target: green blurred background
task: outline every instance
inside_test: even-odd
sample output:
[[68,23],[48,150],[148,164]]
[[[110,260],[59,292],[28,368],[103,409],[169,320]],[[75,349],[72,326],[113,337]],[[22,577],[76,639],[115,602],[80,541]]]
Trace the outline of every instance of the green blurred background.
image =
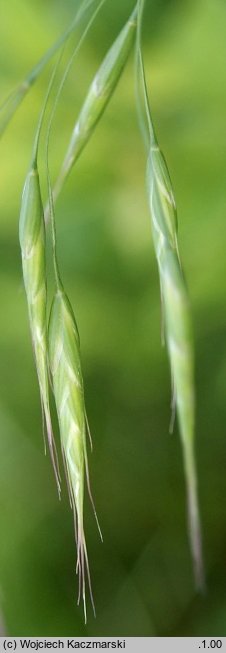
[[[77,317],[81,338],[87,408],[94,444],[90,465],[93,492],[104,536],[101,546],[91,509],[86,501],[86,529],[97,616],[96,621],[89,610],[88,624],[85,629],[82,610],[76,607],[75,550],[72,518],[65,487],[61,504],[58,500],[49,458],[44,456],[39,399],[22,281],[18,233],[18,218],[22,188],[31,153],[33,134],[50,73],[48,68],[21,107],[1,142],[0,207],[0,282],[1,304],[0,337],[0,608],[7,635],[56,636],[72,635],[127,636],[226,636],[226,256],[226,4],[221,0],[148,0],[145,24],[145,60],[155,126],[171,172],[178,206],[180,248],[192,303],[196,352],[197,410],[197,457],[208,592],[203,598],[195,593],[186,527],[185,492],[181,450],[177,427],[173,436],[168,435],[170,415],[170,378],[166,353],[160,342],[160,309],[158,276],[153,250],[145,187],[145,156],[137,122],[134,95],[134,73],[132,56],[109,108],[65,187],[57,206],[59,254],[63,278]],[[2,99],[13,88],[72,19],[77,2],[73,0],[12,0],[0,3],[1,38],[0,61]],[[51,143],[51,173],[54,180],[86,89],[103,55],[133,7],[132,0],[109,0],[73,67],[60,102]],[[42,162],[44,197],[46,189]],[[45,154],[43,137],[41,162]]]

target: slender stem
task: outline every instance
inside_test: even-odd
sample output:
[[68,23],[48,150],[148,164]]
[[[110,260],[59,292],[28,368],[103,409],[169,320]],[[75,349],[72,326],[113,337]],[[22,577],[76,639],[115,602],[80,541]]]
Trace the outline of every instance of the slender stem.
[[54,274],[56,286],[58,290],[61,290],[62,284],[60,276],[58,260],[57,255],[57,250],[56,229],[53,199],[51,183],[50,177],[49,166],[49,135],[48,133],[47,142],[47,146],[46,150],[47,158],[47,179],[48,185],[49,207],[50,218],[51,230],[52,240],[53,260]]
[[[73,30],[75,26],[80,19],[83,14],[89,7],[93,2],[95,0],[85,0],[76,14],[76,16],[71,26],[50,50],[44,58],[40,61],[35,70],[42,67],[44,59],[46,59],[48,54],[48,59],[54,55],[58,49],[62,46],[63,48],[58,61],[54,69],[53,73],[51,77],[43,107],[40,115],[36,134],[34,144],[32,158],[32,162],[34,166],[37,165],[37,159],[40,137],[41,130],[46,109],[48,101],[52,88],[58,67],[62,58],[66,42]],[[59,98],[59,96],[66,78],[64,73],[63,79],[60,85],[60,89],[58,91],[54,105],[54,114]],[[70,69],[73,60],[78,47],[81,43],[81,38],[79,43],[71,58],[67,67],[66,72]],[[87,32],[87,27],[83,33],[83,39]],[[93,16],[95,16],[100,7],[95,11]],[[29,77],[34,74],[34,69]],[[103,2],[106,0],[102,0],[102,4]]]
[[41,131],[46,110],[50,94],[53,86],[57,71],[59,67],[63,54],[65,45],[62,51],[54,68],[53,72],[51,76],[46,95],[38,122],[35,138],[33,147],[32,158],[32,167],[37,167],[37,162],[39,146],[40,138]]
[[137,38],[137,56],[136,54],[137,62],[137,87],[138,83],[139,75],[138,73],[140,69],[141,76],[141,80],[143,89],[144,97],[145,110],[148,132],[150,141],[148,145],[156,145],[157,141],[153,124],[151,117],[151,112],[148,93],[147,86],[144,64],[143,58],[142,47],[142,26],[143,16],[145,4],[145,0],[138,0],[138,15]]
[[35,67],[28,76],[27,80],[30,86],[32,85],[39,73],[49,60],[61,47],[69,37],[78,23],[81,19],[83,15],[89,8],[95,0],[84,0],[79,8],[76,13],[75,17],[70,25],[64,33],[57,41],[44,56]]
[[79,50],[88,32],[96,17],[106,0],[101,0],[98,5],[87,25],[69,61],[59,87],[51,114],[48,127],[46,151],[47,169],[48,194],[49,204],[49,213],[50,217],[52,238],[53,258],[54,272],[56,285],[59,290],[62,286],[59,269],[57,254],[56,223],[55,225],[54,205],[52,189],[50,177],[49,164],[49,144],[52,125],[59,99],[68,75],[75,57]]
[[49,201],[49,205],[48,207],[51,225],[51,226],[53,257],[54,272],[56,287],[60,290],[62,286],[59,269],[57,253],[56,224],[55,223],[54,206],[52,189],[50,177],[49,164],[49,144],[52,125],[59,99],[63,89],[66,80],[75,57],[96,17],[106,0],[101,0],[98,5],[86,27],[69,61],[59,87],[51,114],[48,127],[46,151],[47,167],[48,196]]
[[83,15],[89,8],[95,0],[84,0],[81,6],[77,11],[75,16],[71,24],[66,30],[39,61],[36,65],[30,72],[27,76],[15,90],[10,93],[0,106],[0,111],[4,109],[8,102],[12,99],[15,94],[19,94],[21,91],[21,100],[35,81],[40,73],[49,61],[56,53],[67,40],[81,19]]

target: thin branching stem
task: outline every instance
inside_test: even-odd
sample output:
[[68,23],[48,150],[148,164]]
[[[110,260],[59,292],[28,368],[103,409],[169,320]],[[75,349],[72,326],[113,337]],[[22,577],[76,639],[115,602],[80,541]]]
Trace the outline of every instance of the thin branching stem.
[[50,60],[67,41],[74,30],[83,18],[83,16],[96,0],[83,0],[72,22],[68,28],[50,48],[40,60],[28,74],[24,80],[10,93],[0,106],[0,137],[2,136],[8,124],[13,117],[16,111],[19,107],[24,98]]

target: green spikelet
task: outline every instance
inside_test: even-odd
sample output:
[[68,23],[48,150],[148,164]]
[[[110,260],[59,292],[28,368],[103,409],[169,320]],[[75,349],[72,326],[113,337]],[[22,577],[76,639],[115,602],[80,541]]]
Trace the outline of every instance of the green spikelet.
[[152,145],[150,154],[148,168],[148,186],[149,200],[155,249],[159,270],[165,327],[165,334],[169,356],[179,424],[183,448],[185,472],[187,483],[189,530],[194,563],[194,569],[196,581],[198,588],[202,588],[204,579],[201,545],[201,532],[198,505],[194,447],[195,423],[194,363],[193,339],[189,300],[178,254],[176,226],[177,222],[175,202],[165,162],[158,146]]
[[61,283],[60,283],[53,300],[51,309],[49,327],[49,358],[53,384],[53,388],[59,423],[62,449],[66,472],[70,499],[74,514],[77,548],[77,571],[79,578],[79,587],[78,604],[82,595],[86,620],[86,586],[85,577],[87,573],[92,604],[94,609],[91,587],[87,552],[84,531],[83,515],[84,485],[85,473],[88,480],[88,471],[86,447],[86,419],[83,384],[80,356],[80,348],[78,331],[72,309]]
[[65,181],[72,168],[92,134],[102,115],[105,110],[119,80],[123,71],[133,43],[136,30],[137,18],[137,5],[126,24],[108,52],[93,80],[73,131],[67,151],[53,192],[54,200],[58,196]]
[[26,179],[22,198],[22,202],[19,225],[19,235],[22,258],[23,275],[28,307],[30,326],[39,385],[43,413],[45,421],[50,452],[55,474],[59,493],[60,493],[60,483],[57,458],[52,428],[49,401],[48,366],[47,339],[46,304],[46,277],[45,254],[45,234],[43,208],[42,204],[38,171],[35,163],[31,168]]
[[[80,346],[78,330],[72,308],[64,289],[61,279],[58,262],[55,215],[52,190],[49,167],[49,146],[51,129],[57,103],[67,73],[67,69],[62,81],[50,116],[46,144],[46,157],[48,192],[49,207],[52,242],[53,266],[55,282],[55,290],[50,313],[48,337],[48,355],[51,374],[53,391],[58,417],[62,451],[71,506],[73,510],[77,550],[77,565],[76,569],[79,579],[78,604],[82,596],[84,609],[85,621],[87,620],[86,609],[86,578],[88,583],[92,605],[95,615],[95,610],[92,592],[83,520],[84,486],[86,477],[87,487],[100,535],[102,537],[97,517],[90,487],[86,442],[86,430],[90,434],[86,415],[80,353]],[[101,0],[91,19],[91,23],[105,0]]]
[[179,258],[177,239],[177,219],[176,206],[171,182],[166,163],[163,155],[159,148],[152,121],[146,84],[141,45],[141,23],[144,1],[139,2],[139,12],[137,50],[137,62],[138,84],[141,79],[141,103],[145,109],[146,123],[144,131],[149,136],[148,151],[147,185],[155,251],[159,272],[164,322],[165,335],[170,363],[174,397],[176,406],[183,451],[185,475],[187,488],[189,531],[196,584],[199,589],[204,589],[204,572],[203,568],[201,534],[198,500],[194,445],[195,433],[195,402],[194,379],[194,351],[190,307],[187,290]]

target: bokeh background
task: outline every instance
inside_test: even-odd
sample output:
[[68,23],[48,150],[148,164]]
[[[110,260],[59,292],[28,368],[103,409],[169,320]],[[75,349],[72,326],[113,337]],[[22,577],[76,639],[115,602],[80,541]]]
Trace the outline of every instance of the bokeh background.
[[[134,94],[134,71],[132,55],[111,104],[63,191],[56,212],[60,262],[63,278],[77,317],[81,338],[87,408],[95,448],[89,460],[94,497],[104,536],[104,545],[100,543],[88,500],[85,507],[86,530],[97,614],[96,620],[89,609],[88,625],[85,629],[82,610],[76,607],[75,549],[72,518],[65,486],[61,504],[58,500],[49,458],[44,456],[39,399],[22,281],[18,233],[18,218],[22,188],[29,162],[34,131],[50,74],[49,66],[24,102],[1,141],[0,174],[0,386],[0,605],[2,628],[8,635],[55,636],[71,635],[128,636],[226,636],[226,224],[226,4],[221,0],[148,0],[144,34],[146,70],[156,130],[170,169],[178,205],[180,248],[192,303],[196,354],[197,409],[197,458],[208,591],[204,597],[195,593],[186,527],[185,492],[181,449],[176,425],[174,435],[169,437],[170,403],[170,377],[166,353],[160,342],[160,308],[158,275],[154,257],[145,187],[145,156],[137,122]],[[12,0],[0,4],[1,37],[0,62],[2,100],[73,18],[77,0]],[[51,141],[51,173],[54,180],[86,89],[103,56],[133,7],[132,0],[108,0],[72,69],[59,105]],[[44,198],[46,193],[44,132],[40,155]]]

